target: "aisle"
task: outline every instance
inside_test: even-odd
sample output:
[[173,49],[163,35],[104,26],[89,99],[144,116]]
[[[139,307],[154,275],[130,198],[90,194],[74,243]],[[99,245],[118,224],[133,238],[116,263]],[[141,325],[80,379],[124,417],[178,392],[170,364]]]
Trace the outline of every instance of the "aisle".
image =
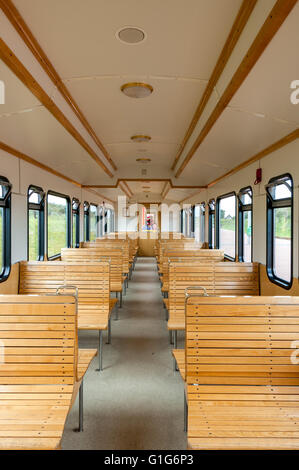
[[[171,354],[168,339],[168,334],[155,260],[151,258],[138,258],[120,314],[119,321],[112,321],[112,345],[104,345],[103,373],[95,372],[97,364],[95,360],[85,378],[84,399],[85,420],[83,433],[73,433],[72,429],[77,426],[78,406],[77,402],[69,415],[62,443],[62,449],[186,449],[186,437],[183,431],[183,384],[179,374],[173,372]],[[97,334],[94,332],[80,332],[80,347],[97,347]]]

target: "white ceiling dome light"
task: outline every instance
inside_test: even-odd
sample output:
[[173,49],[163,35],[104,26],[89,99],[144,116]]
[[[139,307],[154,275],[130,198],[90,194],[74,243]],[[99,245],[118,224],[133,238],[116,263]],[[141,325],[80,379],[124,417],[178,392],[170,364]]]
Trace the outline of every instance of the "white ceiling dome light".
[[133,45],[138,44],[142,42],[146,39],[146,33],[141,28],[133,26],[127,26],[119,29],[115,34],[118,39],[123,43],[129,45]]
[[121,91],[127,96],[131,98],[145,98],[149,96],[150,96],[153,91],[153,87],[150,85],[146,83],[138,82],[129,82],[131,83],[126,83],[121,86]]

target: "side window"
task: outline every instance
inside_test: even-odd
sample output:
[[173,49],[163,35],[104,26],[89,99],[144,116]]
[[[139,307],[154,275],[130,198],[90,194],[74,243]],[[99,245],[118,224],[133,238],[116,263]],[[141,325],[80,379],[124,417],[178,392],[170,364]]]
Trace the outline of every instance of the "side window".
[[90,204],[89,211],[89,222],[90,226],[89,231],[89,235],[90,241],[94,241],[95,240],[97,236],[98,216],[98,209],[96,205],[92,204]]
[[199,241],[202,243],[206,242],[205,241],[205,202],[202,202],[199,207],[200,209],[200,220],[199,227],[200,225],[199,237]]
[[226,256],[228,259],[235,261],[236,255],[236,196],[234,192],[218,197],[216,206],[217,214],[216,230],[217,238],[217,248],[223,249]]
[[11,264],[11,192],[12,186],[9,182],[7,178],[0,176],[0,282],[5,281],[8,277],[10,272]]
[[253,195],[251,186],[250,187],[242,188],[238,194],[238,210],[239,208],[238,217],[238,257],[240,262],[252,262],[252,199]]
[[47,206],[48,244],[48,259],[52,259],[60,256],[62,247],[71,247],[70,213],[70,198],[64,195],[50,191],[49,190],[47,197]]
[[293,257],[293,181],[290,174],[286,174],[270,179],[268,184],[265,186],[267,194],[267,271],[269,279],[273,282],[287,289],[291,288],[293,273],[293,265],[292,261]]
[[200,206],[197,204],[192,207],[192,231],[193,235],[197,242],[200,238]]
[[114,231],[114,210],[110,209],[107,209],[107,232],[108,234]]
[[72,200],[72,247],[74,248],[78,248],[80,243],[80,203],[78,199],[74,198]]
[[39,186],[30,185],[28,189],[27,199],[28,207],[28,259],[30,261],[41,261],[44,259],[45,243],[45,194],[42,188],[38,187]]
[[209,247],[210,249],[214,249],[215,247],[215,200],[213,199],[211,200],[210,200],[208,204],[209,210]]
[[84,241],[89,241],[90,239],[90,233],[89,228],[90,230],[89,221],[90,206],[89,204],[86,200],[84,203]]

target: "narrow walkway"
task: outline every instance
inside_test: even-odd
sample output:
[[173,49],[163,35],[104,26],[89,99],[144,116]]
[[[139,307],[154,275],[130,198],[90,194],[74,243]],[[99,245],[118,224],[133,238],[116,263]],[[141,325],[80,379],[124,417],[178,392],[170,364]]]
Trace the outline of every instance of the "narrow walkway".
[[[109,450],[144,449],[148,450],[157,449],[186,449],[186,436],[183,430],[183,383],[178,373],[173,372],[171,351],[155,260],[151,258],[138,258],[134,272],[125,297],[123,307],[119,312],[119,321],[112,320],[112,345],[104,345],[103,373],[96,372],[97,362],[93,362],[85,379],[84,396],[84,432],[80,434],[71,432],[77,426],[78,412],[78,403],[75,404],[69,416],[62,444],[62,449],[105,449]],[[97,332],[80,332],[80,347],[97,347]]]

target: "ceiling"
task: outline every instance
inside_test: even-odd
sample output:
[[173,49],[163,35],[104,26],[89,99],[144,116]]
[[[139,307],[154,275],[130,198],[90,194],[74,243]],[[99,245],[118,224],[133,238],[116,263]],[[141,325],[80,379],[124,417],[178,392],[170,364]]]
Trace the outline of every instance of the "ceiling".
[[[297,128],[299,124],[298,108],[290,103],[290,83],[298,76],[298,61],[293,47],[299,41],[299,3],[295,6],[260,58],[179,177],[175,179],[175,173],[198,134],[198,127],[194,131],[175,169],[171,168],[241,6],[242,0],[154,0],[150,2],[142,0],[71,0],[14,0],[14,4],[72,96],[112,159],[117,168],[111,179],[89,154],[25,86],[4,63],[0,61],[0,78],[6,83],[6,104],[0,107],[0,140],[83,185],[100,187],[93,189],[111,200],[128,193],[132,200],[160,202],[164,193],[167,201],[180,202],[226,172]],[[145,82],[153,86],[153,93],[145,99],[128,98],[119,89],[125,82]],[[128,25],[141,28],[146,34],[145,40],[138,44],[126,44],[117,39],[117,30]],[[262,15],[271,10],[274,0],[263,0],[263,12],[255,9],[252,14],[255,21],[244,31],[249,47],[251,43],[249,31],[259,22],[263,23]],[[223,91],[221,79],[213,89],[209,105],[215,107]],[[151,135],[150,142],[136,143],[130,139],[135,134]],[[54,83],[50,92],[52,100],[62,100]],[[135,162],[140,157],[151,158],[148,164]],[[147,182],[129,180],[147,178]],[[168,189],[165,184],[169,178],[171,182]]]

